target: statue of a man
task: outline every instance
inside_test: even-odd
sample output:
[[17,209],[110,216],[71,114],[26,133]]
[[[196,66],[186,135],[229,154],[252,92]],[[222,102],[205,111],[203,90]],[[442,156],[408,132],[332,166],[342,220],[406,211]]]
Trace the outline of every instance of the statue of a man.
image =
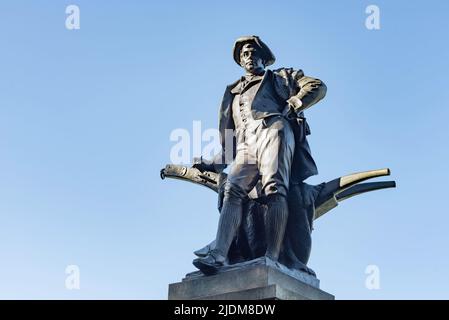
[[[302,70],[283,68],[272,71],[265,68],[274,63],[275,57],[266,44],[258,36],[245,36],[236,40],[233,52],[234,59],[245,71],[245,75],[240,79],[226,88],[219,114],[219,129],[221,137],[222,152],[216,156],[212,162],[203,161],[195,165],[198,169],[218,172],[223,170],[231,158],[231,166],[224,188],[215,248],[205,256],[194,260],[194,265],[202,271],[208,273],[221,267],[225,261],[232,242],[236,235],[241,224],[243,204],[249,193],[258,185],[258,196],[267,207],[265,224],[266,256],[275,261],[278,260],[288,218],[288,204],[287,200],[290,184],[301,182],[310,176],[318,173],[306,139],[309,129],[304,116],[303,111],[316,103],[325,96],[326,87],[320,80],[304,76]],[[233,132],[233,142],[229,143],[229,132]]]

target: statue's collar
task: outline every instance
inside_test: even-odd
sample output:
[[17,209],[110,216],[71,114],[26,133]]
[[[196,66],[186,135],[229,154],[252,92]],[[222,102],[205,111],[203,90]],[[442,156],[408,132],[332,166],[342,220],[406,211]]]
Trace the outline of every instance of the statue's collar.
[[230,90],[232,94],[237,94],[241,92],[242,86],[246,84],[244,83],[247,81],[263,81],[266,77],[266,76],[269,72],[268,68],[262,75],[252,75],[248,76],[248,75],[243,76],[238,80],[229,86]]

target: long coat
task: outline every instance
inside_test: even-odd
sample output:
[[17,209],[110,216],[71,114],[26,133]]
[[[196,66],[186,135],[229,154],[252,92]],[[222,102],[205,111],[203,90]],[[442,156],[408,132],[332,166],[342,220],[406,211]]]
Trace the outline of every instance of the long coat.
[[[262,82],[253,100],[251,107],[252,115],[254,119],[262,119],[274,115],[284,114],[283,113],[289,103],[292,107],[294,116],[290,121],[295,137],[295,151],[291,170],[291,175],[290,179],[291,183],[299,183],[311,176],[318,174],[317,167],[312,157],[309,145],[306,136],[311,133],[305,118],[304,119],[303,111],[321,100],[326,95],[326,85],[320,80],[305,76],[302,70],[296,70],[289,68],[283,68],[275,70],[267,70],[264,75]],[[222,151],[214,160],[215,165],[218,170],[223,169],[226,165],[231,163],[235,156],[235,140],[233,137],[235,127],[232,114],[232,103],[237,91],[233,89],[240,83],[240,79],[226,88],[219,112],[219,128]]]

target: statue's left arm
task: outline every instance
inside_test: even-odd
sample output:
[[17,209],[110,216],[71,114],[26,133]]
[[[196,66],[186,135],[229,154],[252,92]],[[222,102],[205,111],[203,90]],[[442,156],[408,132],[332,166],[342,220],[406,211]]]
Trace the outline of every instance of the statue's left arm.
[[321,80],[306,76],[301,72],[303,77],[297,78],[296,82],[299,88],[299,92],[291,97],[288,102],[294,109],[297,114],[307,109],[315,104],[325,97],[327,89],[326,85],[321,81]]
[[307,76],[305,76],[302,70],[296,70],[289,68],[283,68],[275,71],[275,73],[283,78],[283,82],[284,88],[288,86],[289,96],[287,101],[295,113],[298,114],[311,107],[325,97],[327,89],[326,85],[321,80]]

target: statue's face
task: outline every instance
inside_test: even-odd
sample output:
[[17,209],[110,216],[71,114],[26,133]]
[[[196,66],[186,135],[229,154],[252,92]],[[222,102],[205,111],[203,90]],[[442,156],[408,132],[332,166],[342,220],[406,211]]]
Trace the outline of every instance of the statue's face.
[[259,73],[265,69],[262,56],[260,50],[251,43],[246,43],[242,48],[240,54],[240,63],[242,67],[246,70],[246,72],[254,74]]

